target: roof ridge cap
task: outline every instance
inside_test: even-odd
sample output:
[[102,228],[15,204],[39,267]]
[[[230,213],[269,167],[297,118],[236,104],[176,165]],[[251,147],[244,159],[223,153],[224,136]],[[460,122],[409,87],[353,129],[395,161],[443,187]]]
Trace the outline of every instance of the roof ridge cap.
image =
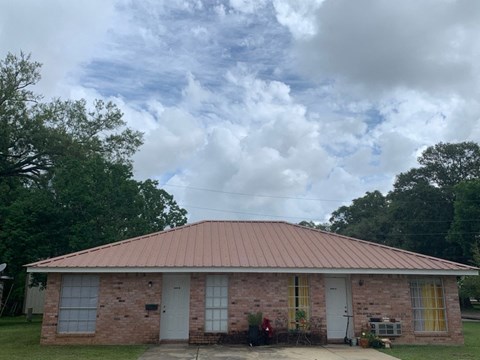
[[292,225],[296,225],[283,220],[237,220],[221,219],[217,219],[215,220],[203,220],[196,223],[200,223],[207,222],[215,222],[234,223],[283,223]]

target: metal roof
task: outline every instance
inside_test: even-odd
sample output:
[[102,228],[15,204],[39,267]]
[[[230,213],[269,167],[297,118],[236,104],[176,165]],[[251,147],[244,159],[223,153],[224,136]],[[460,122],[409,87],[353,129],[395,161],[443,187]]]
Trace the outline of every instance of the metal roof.
[[279,221],[203,221],[176,228],[101,246],[25,265],[29,272],[205,272],[289,272],[312,273],[373,273],[406,274],[469,275],[478,274],[478,269],[470,266],[336,234]]

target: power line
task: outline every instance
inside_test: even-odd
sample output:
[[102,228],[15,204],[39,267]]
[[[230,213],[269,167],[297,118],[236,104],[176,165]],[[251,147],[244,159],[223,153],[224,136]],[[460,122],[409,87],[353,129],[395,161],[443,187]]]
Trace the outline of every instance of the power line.
[[[212,208],[197,206],[193,206],[184,204],[180,207],[195,209],[217,212],[238,214],[245,215],[265,217],[274,218],[279,218],[292,219],[314,221],[320,221],[319,218],[301,217],[282,215],[265,214],[242,211],[227,210],[225,209]],[[451,220],[397,220],[393,221],[389,221],[389,223],[444,223],[451,223]],[[457,220],[463,222],[480,222],[480,219],[474,219],[470,220]],[[438,233],[436,234],[442,234]],[[443,234],[447,233],[442,233]]]
[[257,216],[267,217],[280,218],[286,218],[293,219],[306,220],[317,221],[320,219],[316,218],[311,218],[299,217],[289,216],[275,215],[263,214],[247,212],[236,211],[221,209],[208,208],[204,207],[185,205],[180,206],[188,209],[188,208],[204,210],[217,212],[228,213]]
[[217,193],[232,195],[244,196],[257,197],[265,198],[284,199],[300,200],[313,201],[336,202],[347,202],[344,200],[325,199],[317,198],[309,198],[297,197],[283,196],[279,196],[260,194],[243,193],[237,192],[230,192],[219,190],[204,188],[197,187],[187,186],[172,184],[164,184],[160,186],[183,188],[193,190],[203,191]]
[[[165,187],[172,187],[200,191],[230,195],[242,196],[277,199],[292,200],[318,201],[323,202],[351,203],[355,200],[361,199],[363,197],[356,198],[352,200],[327,199],[321,198],[293,197],[295,196],[282,196],[261,194],[257,194],[237,192],[232,192],[220,190],[199,187],[165,183],[160,186]],[[447,199],[438,200],[430,201],[424,199],[420,199],[427,203],[432,203],[430,204],[441,203],[451,203],[451,200]],[[471,199],[462,199],[461,202],[473,202],[480,203],[480,198],[479,200]],[[410,200],[401,199],[399,200],[395,200],[395,202],[406,202],[410,203]],[[383,195],[383,193],[382,196],[387,197]]]
[[[299,217],[285,216],[273,215],[261,214],[246,212],[234,211],[219,209],[201,207],[193,206],[188,207],[191,208],[210,211],[232,213],[246,215],[261,216],[265,217],[284,218],[296,219],[305,220],[310,220],[314,221],[319,219]],[[389,236],[387,237],[396,236],[444,236],[449,234],[454,235],[474,235],[479,233],[477,232],[456,232],[452,233],[446,232],[438,232],[434,233],[387,233],[389,234],[382,233],[374,234],[374,236]]]

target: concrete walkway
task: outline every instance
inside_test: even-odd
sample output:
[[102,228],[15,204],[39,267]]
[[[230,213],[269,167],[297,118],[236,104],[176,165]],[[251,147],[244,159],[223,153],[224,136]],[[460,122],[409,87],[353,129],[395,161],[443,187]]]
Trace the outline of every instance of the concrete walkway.
[[150,348],[137,360],[177,360],[181,359],[196,360],[206,360],[210,359],[227,360],[268,360],[272,359],[285,360],[395,360],[396,358],[372,349],[363,349],[359,347],[351,347],[343,345],[314,346],[304,347],[291,347],[263,346],[259,347],[214,345],[208,346],[170,345],[166,344]]

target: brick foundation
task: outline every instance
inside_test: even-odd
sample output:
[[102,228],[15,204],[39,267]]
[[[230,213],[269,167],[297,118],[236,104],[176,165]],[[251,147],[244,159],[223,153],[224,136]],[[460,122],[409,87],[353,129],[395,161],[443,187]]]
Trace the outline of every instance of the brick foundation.
[[[96,334],[80,335],[57,334],[58,307],[61,283],[61,274],[51,273],[48,278],[41,338],[41,344],[134,344],[159,343],[162,278],[162,274],[100,274],[100,282]],[[196,273],[191,275],[190,288],[190,305],[189,342],[193,344],[230,343],[246,343],[248,325],[247,320],[247,313],[260,311],[273,322],[280,315],[287,316],[288,278],[293,274],[271,274],[237,273],[229,274],[229,313],[228,334],[204,333],[205,295],[205,274]],[[354,314],[353,323],[355,334],[359,335],[363,325],[372,317],[392,317],[402,321],[403,336],[394,339],[394,343],[449,344],[463,344],[463,338],[457,287],[454,276],[443,277],[447,309],[448,331],[440,334],[415,334],[412,328],[412,316],[409,283],[410,277],[399,275],[352,275],[350,279],[353,310]],[[320,274],[309,274],[311,316],[320,320],[319,335],[324,342],[327,328],[326,319],[324,275]],[[152,311],[145,310],[145,304],[159,304],[158,310]],[[147,286],[150,280],[154,286]]]

